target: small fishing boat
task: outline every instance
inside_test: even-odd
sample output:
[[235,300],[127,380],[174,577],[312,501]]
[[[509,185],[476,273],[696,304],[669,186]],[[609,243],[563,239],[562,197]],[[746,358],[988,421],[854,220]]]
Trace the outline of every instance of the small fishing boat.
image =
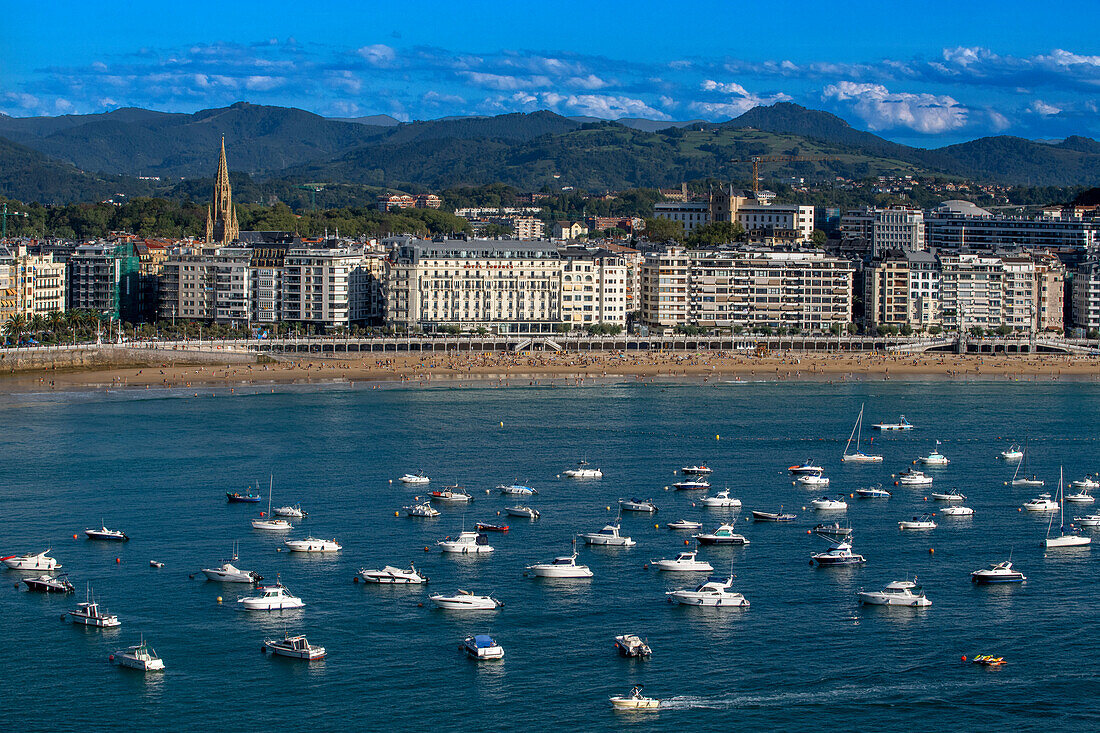
[[990,667],[999,667],[1007,663],[1004,658],[991,655],[975,655],[970,661],[975,664]]
[[662,559],[650,561],[651,563],[658,571],[675,572],[713,572],[713,568],[710,563],[703,560],[699,560],[697,552],[692,551],[688,552],[681,552],[673,559]]
[[494,548],[488,544],[488,539],[484,534],[474,531],[462,531],[458,536],[453,538],[449,536],[443,540],[436,543],[443,553],[458,554],[485,554],[494,552]]
[[793,475],[808,473],[822,473],[824,469],[820,466],[814,464],[813,460],[808,460],[803,463],[798,465],[793,465],[788,468],[788,471]]
[[692,530],[699,530],[702,526],[703,523],[684,519],[682,519],[666,524],[666,528],[677,531]]
[[893,581],[880,591],[859,591],[858,598],[860,603],[866,605],[878,605],[916,607],[927,607],[932,605],[931,600],[927,598],[922,588],[914,581]]
[[620,510],[625,511],[647,513],[656,513],[658,509],[652,500],[634,498],[629,500],[619,499]]
[[700,478],[690,478],[674,483],[673,486],[677,491],[705,490],[710,488],[711,484],[706,479]]
[[822,497],[811,501],[811,505],[815,510],[824,511],[843,511],[847,510],[848,506],[847,502],[840,498],[835,499],[827,497]]
[[86,602],[76,604],[77,608],[68,612],[69,619],[74,623],[97,628],[106,628],[119,627],[121,623],[116,615],[101,611],[91,594],[89,585],[86,592]]
[[812,530],[813,533],[829,541],[841,541],[851,536],[853,531],[850,525],[842,525],[838,522],[834,522],[830,524],[822,523],[815,526]]
[[856,490],[857,497],[862,498],[891,498],[891,493],[880,486],[875,487],[861,488]]
[[404,484],[421,485],[430,483],[430,478],[421,471],[417,473],[407,473],[400,477],[399,481]]
[[998,457],[1000,459],[1008,461],[1020,461],[1023,457],[1025,455],[1018,444],[1012,444],[1008,449],[1001,451]]
[[484,660],[498,660],[503,658],[504,654],[504,649],[491,636],[483,634],[478,634],[466,638],[463,643],[462,647],[468,657],[481,661]]
[[309,536],[307,538],[295,540],[288,540],[284,541],[284,545],[290,552],[313,553],[328,553],[341,551],[342,547],[335,539],[328,540],[320,539]]
[[633,658],[640,657],[645,658],[651,655],[652,651],[646,640],[634,634],[624,634],[615,637],[614,645],[621,656]]
[[1023,510],[1031,512],[1051,512],[1058,511],[1060,507],[1059,503],[1053,500],[1049,493],[1044,493],[1028,501],[1023,504]]
[[697,534],[692,537],[701,545],[746,545],[750,543],[748,539],[742,535],[734,532],[733,524],[722,524],[716,529],[710,533]]
[[429,595],[429,599],[439,608],[447,610],[473,611],[480,610],[495,610],[504,604],[491,596],[479,596],[464,590],[458,590],[456,594],[450,596],[442,594]]
[[923,515],[913,517],[911,520],[905,520],[898,522],[899,529],[904,530],[930,530],[934,529],[938,526],[933,519],[932,515],[928,513],[921,514]]
[[660,700],[653,698],[646,697],[641,694],[642,685],[636,685],[626,696],[614,696],[609,698],[611,705],[618,710],[654,710],[659,708],[661,704]]
[[261,495],[249,493],[242,494],[239,492],[228,492],[227,490],[226,495],[227,503],[259,503],[262,499]]
[[297,518],[304,518],[308,514],[301,508],[300,503],[292,506],[284,506],[275,508],[271,511],[275,516]]
[[122,530],[112,530],[102,526],[98,529],[86,529],[85,533],[88,539],[110,541],[127,541],[130,539]]
[[476,530],[480,532],[490,532],[507,533],[510,528],[508,525],[501,525],[482,522],[477,522],[475,525]]
[[1023,573],[1013,569],[1012,561],[1004,561],[999,563],[991,564],[989,567],[972,572],[971,577],[972,582],[982,584],[992,584],[1021,583],[1027,580]]
[[712,469],[703,464],[697,464],[699,465],[686,466],[680,468],[680,473],[687,475],[708,475],[712,473]]
[[684,605],[711,607],[749,607],[749,603],[743,594],[730,591],[734,579],[732,574],[726,581],[713,578],[692,589],[683,589],[666,592],[666,596],[669,602]]
[[505,510],[508,515],[516,517],[526,518],[534,521],[540,517],[540,513],[538,510],[528,506],[517,506],[515,507],[507,507]]
[[901,415],[898,422],[894,423],[888,423],[886,422],[875,424],[871,427],[881,431],[906,431],[911,430],[915,427],[906,419],[904,415]]
[[125,667],[145,672],[151,672],[164,671],[165,667],[164,662],[146,642],[142,636],[139,644],[117,652],[109,656],[109,660]]
[[575,468],[569,469],[563,472],[566,477],[573,478],[602,478],[603,474],[601,469],[591,467],[586,460],[580,460]]
[[270,652],[275,655],[308,661],[315,661],[324,659],[327,653],[325,647],[310,644],[304,635],[298,635],[292,636],[285,632],[283,639],[268,639],[264,641],[262,649],[265,652]]
[[[842,462],[867,463],[879,463],[883,461],[883,456],[879,455],[868,454],[860,450],[861,432],[862,422],[864,411],[864,405],[861,403],[861,407],[845,448],[842,457]],[[854,452],[848,453],[854,437],[857,446]]]
[[528,486],[516,484],[510,485],[498,485],[497,488],[502,495],[521,496],[531,496],[538,493],[538,491]]
[[636,543],[633,539],[627,536],[625,537],[620,534],[620,525],[617,523],[605,525],[600,531],[593,533],[586,533],[580,535],[588,545],[600,546],[633,547]]
[[960,502],[965,501],[967,497],[959,492],[958,490],[954,488],[946,492],[932,492],[931,497],[935,500],[949,502]]
[[851,544],[847,541],[841,541],[827,551],[811,555],[811,561],[821,567],[828,566],[855,565],[864,564],[866,561],[863,555],[853,553]]
[[71,582],[68,581],[65,575],[54,576],[46,575],[32,578],[24,578],[22,582],[26,585],[29,591],[45,593],[60,593],[64,594],[73,593],[75,589]]
[[896,482],[902,486],[919,487],[932,485],[934,478],[920,471],[910,467],[898,475]]
[[409,569],[404,569],[387,565],[380,570],[370,569],[360,569],[358,575],[365,583],[386,584],[424,584],[429,582],[429,578],[420,574],[410,562]]
[[404,507],[407,516],[414,517],[434,518],[440,516],[440,512],[429,504],[431,503],[426,503],[416,504]]
[[430,492],[429,496],[432,501],[437,501],[447,503],[471,503],[473,496],[458,485],[452,485],[440,490]]
[[286,610],[304,607],[304,603],[301,598],[295,596],[278,581],[272,585],[262,586],[257,589],[258,595],[240,598],[236,601],[246,610],[257,611]]
[[724,489],[711,496],[706,496],[699,500],[705,508],[720,508],[724,509],[733,508],[740,508],[742,504],[741,500],[731,496],[729,489]]
[[953,516],[958,517],[969,516],[973,516],[975,512],[974,512],[973,508],[961,505],[951,505],[940,510],[940,514],[946,516]]
[[18,556],[8,556],[0,559],[7,567],[14,570],[37,571],[53,571],[61,568],[62,566],[56,559],[48,556],[52,548],[48,549],[39,553],[30,553]]
[[752,519],[757,522],[787,522],[794,521],[797,515],[783,512],[782,509],[778,512],[771,512],[752,510]]
[[801,486],[807,488],[827,487],[830,483],[830,479],[818,473],[805,473],[798,476],[796,483]]
[[936,448],[926,456],[918,457],[917,461],[927,466],[931,466],[935,467],[940,466],[945,466],[950,463],[949,459],[941,453],[938,448],[940,441],[936,440]]

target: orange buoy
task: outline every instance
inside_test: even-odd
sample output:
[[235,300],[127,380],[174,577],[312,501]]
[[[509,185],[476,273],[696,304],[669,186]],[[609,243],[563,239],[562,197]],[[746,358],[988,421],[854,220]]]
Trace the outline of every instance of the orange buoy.
[[116,564],[120,564],[121,563],[121,559],[116,557]]

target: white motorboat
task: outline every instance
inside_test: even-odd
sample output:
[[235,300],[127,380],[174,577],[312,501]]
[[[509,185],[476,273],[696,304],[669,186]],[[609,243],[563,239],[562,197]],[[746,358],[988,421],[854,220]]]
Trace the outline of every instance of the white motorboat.
[[779,512],[771,512],[760,510],[752,510],[751,514],[754,522],[772,522],[776,523],[785,522],[790,522],[795,520],[797,515],[788,512],[784,512],[781,505]]
[[300,503],[292,506],[285,506],[274,508],[273,513],[276,516],[296,518],[303,518],[308,514],[301,508]]
[[269,485],[269,492],[268,511],[259,518],[251,520],[251,525],[254,529],[268,531],[289,531],[294,528],[291,523],[285,519],[273,517],[271,509],[272,499],[273,477],[272,475]]
[[904,530],[930,530],[935,529],[937,525],[931,514],[926,513],[919,516],[915,516],[910,520],[905,520],[898,522],[899,529]]
[[86,601],[77,604],[77,608],[68,612],[69,619],[75,623],[97,628],[110,628],[122,625],[117,616],[100,610],[98,603],[94,601],[89,586],[86,592]]
[[603,546],[632,547],[637,543],[629,537],[625,537],[620,534],[620,524],[606,524],[600,531],[593,533],[586,533],[580,535],[588,545]]
[[842,525],[838,522],[834,522],[830,524],[820,523],[812,529],[812,533],[832,542],[837,542],[846,540],[852,535],[853,531],[850,525]]
[[946,492],[932,492],[931,497],[935,500],[949,502],[961,502],[966,500],[966,496],[960,493],[958,490],[954,488]]
[[642,686],[638,685],[631,689],[630,693],[624,696],[613,696],[608,699],[613,707],[618,710],[652,710],[659,709],[661,704],[660,700],[643,696],[641,693]]
[[807,488],[827,487],[830,483],[830,479],[820,474],[809,473],[805,473],[798,476],[796,480],[797,484]]
[[666,527],[671,530],[680,531],[686,530],[691,531],[701,529],[703,523],[684,519],[682,519],[666,524]]
[[466,611],[479,610],[495,610],[504,604],[491,596],[479,596],[464,590],[458,590],[455,595],[434,594],[428,597],[439,608],[447,610],[462,610]]
[[961,505],[951,505],[940,510],[940,514],[947,516],[973,516],[974,512],[973,508]]
[[328,540],[315,538],[311,536],[307,536],[307,538],[295,540],[288,540],[284,541],[284,545],[290,552],[313,553],[328,553],[341,551],[342,547],[335,539]]
[[550,578],[581,579],[593,577],[593,573],[588,566],[577,564],[576,544],[574,539],[573,548],[573,555],[557,557],[550,563],[535,564],[527,567],[527,571],[536,577]]
[[[860,410],[842,455],[842,462],[867,463],[879,463],[883,461],[883,456],[865,453],[860,448],[862,422],[864,411],[864,405],[861,404]],[[856,445],[855,451],[848,453],[854,438]]]
[[931,600],[927,598],[923,590],[916,582],[907,580],[890,582],[882,591],[859,591],[858,598],[860,603],[866,605],[878,605],[916,607],[927,607],[932,605]]
[[927,466],[945,466],[950,463],[949,459],[941,453],[938,448],[940,441],[936,440],[936,448],[926,456],[918,457],[919,462]]
[[[1095,475],[1087,474],[1081,479],[1070,482],[1069,487],[1075,489],[1083,490],[1087,491],[1100,489],[1100,482]],[[1067,495],[1066,500],[1070,499]]]
[[528,506],[517,506],[515,507],[507,507],[505,510],[507,515],[535,520],[540,517],[540,513],[538,510]]
[[324,659],[327,653],[325,647],[310,644],[304,635],[292,636],[286,632],[283,639],[268,639],[264,641],[263,651],[270,652],[275,655],[310,661],[315,661]]
[[75,591],[74,586],[67,579],[65,575],[54,576],[46,575],[30,578],[24,578],[22,582],[26,585],[29,591],[47,593],[58,593],[67,594]]
[[880,486],[875,487],[861,488],[856,490],[856,495],[860,498],[891,498],[891,493]]
[[407,516],[414,517],[434,518],[440,516],[440,511],[431,506],[427,501],[423,503],[417,504],[404,507]]
[[430,500],[447,503],[468,503],[472,502],[472,495],[464,490],[465,489],[457,484],[445,487],[441,490],[433,491],[429,493]]
[[1018,461],[1022,459],[1024,455],[1018,444],[1013,444],[1007,449],[1000,452],[998,458],[1008,461]]
[[619,499],[619,505],[621,510],[626,511],[648,513],[656,513],[658,509],[651,499],[640,499],[634,498],[629,500]]
[[815,510],[828,511],[842,511],[847,510],[848,506],[847,502],[840,498],[834,499],[827,497],[822,497],[811,501],[811,505]]
[[39,553],[30,553],[18,556],[8,556],[0,559],[8,568],[16,570],[37,571],[51,571],[60,569],[62,566],[56,559],[48,556],[51,548]]
[[400,477],[399,482],[406,484],[421,485],[430,483],[430,478],[421,471],[417,473],[407,473]]
[[98,529],[89,528],[84,531],[88,539],[96,540],[117,541],[127,541],[130,539],[122,530],[112,530],[102,526]]
[[710,489],[711,485],[705,478],[688,478],[673,484],[674,488],[679,491],[702,490]]
[[933,481],[932,477],[910,467],[897,476],[897,483],[903,486],[917,487],[928,486],[932,485]]
[[1059,510],[1060,506],[1058,502],[1054,501],[1049,493],[1044,493],[1028,501],[1023,504],[1023,509],[1030,512],[1053,512]]
[[1017,487],[1040,488],[1044,486],[1045,482],[1039,479],[1034,474],[1028,475],[1028,441],[1025,441],[1022,461],[1017,466],[1011,481],[1011,485]]
[[712,473],[712,469],[704,464],[696,464],[698,465],[687,466],[680,468],[680,473],[687,475],[708,475]]
[[257,584],[262,581],[262,576],[252,571],[241,570],[235,566],[230,562],[226,562],[217,568],[205,568],[201,570],[209,580],[219,582]]
[[359,569],[358,575],[364,582],[380,584],[423,584],[428,582],[429,578],[420,574],[410,562],[409,569],[404,569],[387,565],[380,570]]
[[304,607],[304,603],[301,598],[295,596],[284,586],[279,581],[272,585],[260,586],[257,590],[258,595],[240,598],[236,601],[246,610],[253,611],[285,610]]
[[793,465],[788,468],[789,473],[793,475],[808,473],[817,473],[819,474],[823,472],[823,467],[816,465],[812,460],[808,460],[803,463],[798,465]]
[[443,553],[462,554],[482,554],[494,552],[494,548],[488,544],[488,539],[486,535],[475,531],[461,531],[457,537],[448,537],[436,543]]
[[699,500],[705,508],[738,508],[742,506],[741,500],[731,496],[729,489],[724,489],[711,496],[706,496]]
[[1100,514],[1095,513],[1093,514],[1073,518],[1074,522],[1083,527],[1100,527]]
[[530,487],[516,483],[511,485],[498,485],[497,488],[502,495],[521,496],[531,496],[537,494],[538,491]]
[[906,431],[911,430],[915,427],[906,419],[904,415],[901,415],[898,422],[894,423],[889,423],[885,422],[876,424],[873,425],[873,428],[883,431]]
[[109,656],[109,660],[123,666],[145,672],[151,672],[164,671],[165,666],[163,661],[141,636],[139,644],[117,652]]
[[587,479],[590,478],[602,478],[603,474],[601,469],[591,467],[585,459],[578,462],[576,467],[563,472],[566,477]]
[[697,534],[692,537],[701,545],[747,545],[751,542],[743,535],[733,532],[734,528],[731,523],[722,524],[712,532]]
[[644,640],[636,634],[624,634],[615,637],[615,647],[621,656],[634,658],[637,657],[647,657],[651,655],[652,651],[646,640]]
[[973,583],[990,584],[1020,583],[1026,581],[1026,576],[1022,573],[1013,569],[1012,561],[1006,561],[993,564],[986,568],[971,572],[971,579]]
[[1048,526],[1047,536],[1043,542],[1046,549],[1080,547],[1091,545],[1091,537],[1085,536],[1074,530],[1067,532],[1064,523],[1064,501],[1062,497],[1063,489],[1063,476],[1060,468],[1058,492],[1060,507],[1060,534],[1055,537],[1050,536],[1054,516],[1052,512]]
[[811,561],[822,567],[827,566],[857,565],[866,563],[865,557],[852,551],[852,545],[847,541],[839,541],[835,546],[824,552],[811,555]]
[[713,568],[710,563],[703,560],[699,560],[697,552],[692,551],[688,552],[681,552],[673,559],[667,559],[653,560],[652,564],[658,571],[677,572],[713,572]]
[[491,636],[483,634],[478,634],[466,638],[463,643],[463,648],[466,654],[471,658],[478,660],[498,660],[503,658],[504,654],[504,649]]
[[1075,493],[1069,494],[1065,494],[1063,498],[1065,502],[1080,504],[1090,504],[1095,502],[1095,498],[1090,494],[1088,489],[1084,489]]
[[666,592],[666,596],[669,602],[687,605],[713,607],[749,607],[749,603],[742,593],[731,592],[733,575],[724,581],[712,578],[693,589],[683,589]]

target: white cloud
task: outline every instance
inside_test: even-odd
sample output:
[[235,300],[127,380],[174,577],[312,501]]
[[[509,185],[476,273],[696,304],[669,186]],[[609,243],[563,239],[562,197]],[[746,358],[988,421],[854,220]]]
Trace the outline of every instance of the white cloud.
[[958,129],[965,126],[968,121],[968,109],[950,96],[921,93],[890,92],[884,85],[842,81],[825,87],[822,94],[822,100],[839,102],[849,107],[873,130],[904,128],[927,134],[936,134]]
[[374,44],[365,46],[359,48],[356,53],[368,63],[369,65],[382,68],[391,66],[396,58],[396,53],[393,48],[384,44]]
[[553,85],[547,76],[528,76],[524,77],[478,72],[459,72],[459,76],[463,77],[468,83],[481,87],[501,91],[510,91],[531,88],[547,88]]
[[441,106],[458,107],[466,104],[466,100],[462,97],[457,95],[444,94],[431,90],[422,95],[421,102],[434,106]]
[[702,82],[700,86],[703,91],[723,94],[729,97],[722,101],[696,101],[689,104],[690,108],[708,117],[723,117],[732,118],[738,116],[755,107],[770,105],[780,101],[791,101],[791,97],[783,92],[764,96],[751,93],[740,84],[733,82],[723,82],[707,79]]
[[1051,116],[1056,115],[1062,112],[1062,108],[1053,105],[1036,98],[1028,108],[1028,110],[1041,116]]

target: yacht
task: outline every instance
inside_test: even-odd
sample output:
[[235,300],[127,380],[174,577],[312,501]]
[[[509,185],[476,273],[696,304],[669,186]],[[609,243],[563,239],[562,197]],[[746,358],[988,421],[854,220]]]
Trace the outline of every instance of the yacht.
[[309,661],[314,661],[324,659],[327,653],[325,647],[311,645],[304,635],[292,636],[285,632],[283,639],[269,639],[264,641],[262,650],[280,656]]
[[703,523],[690,520],[682,519],[666,524],[666,527],[671,530],[680,531],[686,530],[691,531],[701,529]]
[[881,591],[859,591],[858,598],[860,603],[866,605],[907,606],[910,607],[927,607],[933,604],[926,596],[922,588],[913,581],[892,581]]
[[811,488],[826,487],[830,484],[830,479],[818,473],[806,473],[798,476],[796,483],[804,487]]
[[466,638],[463,643],[463,648],[468,657],[478,660],[498,660],[503,658],[504,654],[504,649],[491,636],[483,634],[478,634]]
[[56,559],[48,556],[51,549],[38,553],[30,553],[19,556],[8,556],[0,559],[8,568],[16,570],[51,571],[60,569],[62,566]]
[[269,531],[288,531],[294,528],[290,522],[285,519],[279,518],[273,518],[271,509],[272,499],[273,476],[269,488],[269,492],[268,511],[259,518],[251,520],[251,526],[255,529]]
[[447,610],[495,610],[504,604],[490,596],[479,596],[463,590],[458,590],[455,595],[449,596],[442,594],[429,595],[429,599],[439,608]]
[[590,467],[586,459],[578,462],[577,467],[564,471],[565,476],[571,478],[603,478],[602,470]]
[[880,486],[875,487],[861,488],[856,490],[856,495],[860,498],[891,498],[891,493]]
[[656,513],[658,509],[651,499],[644,500],[635,498],[628,500],[619,499],[619,505],[621,510],[626,511],[648,513]]
[[632,547],[637,543],[629,537],[625,537],[620,535],[620,525],[617,523],[605,525],[600,531],[593,533],[586,533],[580,535],[588,545],[603,546]]
[[624,634],[615,637],[615,647],[621,656],[628,657],[649,657],[652,653],[647,641],[634,634]]
[[432,506],[428,501],[420,504],[416,504],[404,507],[407,516],[414,517],[434,518],[440,516],[440,512]]
[[961,502],[966,500],[966,496],[962,494],[956,489],[952,489],[946,492],[932,492],[931,497],[935,500],[949,502]]
[[578,565],[576,561],[577,557],[575,541],[573,555],[557,557],[550,563],[535,564],[527,567],[527,571],[536,577],[580,579],[593,577],[593,572],[586,565]]
[[275,508],[272,513],[276,516],[302,519],[308,514],[301,508],[300,503],[292,506],[284,506]]
[[688,478],[673,484],[674,488],[679,491],[684,490],[705,490],[710,488],[711,484],[704,478]]
[[971,579],[973,583],[986,584],[1019,583],[1026,581],[1026,576],[1019,572],[1013,569],[1013,565],[1011,561],[1003,561],[1003,562],[992,564],[987,568],[981,569],[971,573]]
[[261,586],[257,589],[258,595],[240,598],[236,601],[246,610],[253,611],[263,611],[292,609],[304,607],[304,603],[299,597],[293,596],[289,590],[278,581],[273,585]]
[[505,510],[508,515],[518,517],[526,518],[534,521],[540,517],[540,513],[538,510],[528,506],[517,506],[515,507],[507,507]]
[[406,484],[421,485],[430,483],[430,478],[421,471],[415,474],[407,473],[400,477],[399,482]]
[[742,535],[734,532],[733,524],[722,524],[717,529],[710,533],[703,533],[694,535],[693,538],[701,545],[745,545],[749,544],[749,540]]
[[327,553],[340,551],[343,547],[334,539],[328,540],[320,539],[309,536],[307,538],[295,540],[288,540],[284,541],[284,546],[291,552],[316,553]]
[[853,531],[850,525],[842,525],[838,522],[834,522],[830,524],[820,523],[812,529],[812,533],[830,541],[841,541],[850,537]]
[[940,510],[940,514],[947,516],[973,516],[975,512],[972,508],[961,505],[951,505]]
[[359,569],[358,575],[365,583],[386,584],[426,584],[430,579],[420,574],[411,563],[408,570],[387,565],[380,570]]
[[521,496],[531,496],[538,493],[538,491],[528,486],[516,484],[510,485],[498,485],[497,488],[502,495]]
[[901,415],[897,423],[881,423],[875,424],[871,427],[881,431],[906,431],[911,430],[915,427],[906,419],[904,415]]
[[1025,455],[1018,444],[1012,444],[1007,450],[1001,451],[998,457],[1003,460],[1010,461],[1020,461],[1023,457]]
[[22,582],[26,585],[29,591],[48,593],[59,593],[66,594],[74,592],[75,588],[67,579],[64,575],[55,576],[45,575],[32,578],[24,578]]
[[666,592],[666,596],[669,602],[684,605],[715,607],[749,607],[749,603],[742,593],[730,592],[733,582],[732,574],[726,581],[713,578],[692,589],[683,589]]
[[1095,498],[1090,494],[1088,489],[1084,489],[1072,494],[1065,494],[1063,498],[1065,502],[1080,504],[1090,504],[1095,502]]
[[86,602],[78,603],[76,609],[68,611],[68,615],[73,623],[99,628],[119,627],[121,623],[116,615],[107,613],[100,610],[98,603],[93,600],[89,586],[87,590]]
[[1058,510],[1060,506],[1058,502],[1054,501],[1049,493],[1043,493],[1037,497],[1027,501],[1023,505],[1024,510],[1032,512],[1053,512]]
[[142,636],[139,645],[131,646],[124,650],[116,652],[109,657],[110,661],[117,662],[119,665],[145,672],[164,671],[165,666],[163,661],[146,642]]
[[230,492],[226,491],[226,497],[227,503],[259,503],[261,500],[261,495],[249,493],[242,494],[239,492]]
[[917,461],[927,466],[945,466],[950,463],[949,459],[941,453],[939,451],[938,446],[940,445],[940,441],[936,440],[936,448],[926,456],[918,457]]
[[786,522],[793,521],[797,515],[790,513],[784,513],[781,506],[780,512],[771,512],[752,510],[752,516],[753,520],[759,522]]
[[238,544],[234,543],[233,553],[230,560],[224,563],[219,568],[207,568],[201,570],[209,580],[220,582],[258,584],[262,581],[263,577],[252,571],[242,570],[231,564],[238,560]]
[[[860,449],[861,433],[862,422],[864,411],[864,405],[861,404],[861,408],[858,415],[842,455],[842,462],[869,463],[879,463],[883,461],[883,456],[879,455],[867,454]],[[850,453],[848,452],[854,438],[856,445],[855,451]]]
[[1050,536],[1054,516],[1052,512],[1048,526],[1047,536],[1044,541],[1044,547],[1048,549],[1058,548],[1081,547],[1091,545],[1091,537],[1084,536],[1072,529],[1068,534],[1064,523],[1064,502],[1062,498],[1063,488],[1063,476],[1060,469],[1058,492],[1060,502],[1060,534],[1055,537]]
[[931,514],[926,513],[919,516],[915,516],[910,520],[905,520],[898,522],[899,529],[904,530],[931,530],[936,528],[937,526]]
[[475,531],[461,531],[459,535],[454,538],[448,537],[436,543],[443,553],[462,554],[482,554],[494,552],[494,548],[488,544],[488,539],[486,535]]
[[1069,487],[1074,489],[1085,490],[1093,490],[1100,489],[1100,482],[1095,475],[1087,474],[1081,479],[1070,482]]
[[910,467],[898,475],[897,483],[903,486],[919,487],[932,485],[933,481],[932,477]]
[[817,473],[819,474],[823,472],[823,467],[815,465],[812,460],[808,460],[803,463],[798,465],[793,465],[788,468],[789,473],[793,475],[808,473]]
[[737,498],[731,497],[729,489],[723,489],[715,494],[714,496],[704,497],[700,500],[703,506],[710,508],[738,508],[742,506],[741,500]]
[[472,495],[467,492],[459,485],[453,485],[440,490],[430,492],[429,496],[432,501],[436,501],[448,503],[470,503],[472,500]]
[[652,564],[658,571],[679,572],[713,572],[713,568],[709,562],[697,559],[697,552],[682,552],[677,555],[675,559],[667,559],[653,560]]
[[641,694],[642,685],[637,685],[626,695],[615,696],[608,698],[614,709],[623,710],[638,710],[659,709],[661,703],[658,699],[646,697]]
[[680,469],[680,474],[691,475],[708,475],[712,473],[712,469],[704,464],[697,464],[699,465],[685,466]]
[[1083,527],[1100,527],[1100,514],[1092,514],[1073,518],[1073,521]]
[[812,500],[811,504],[815,510],[830,511],[842,511],[847,510],[849,504],[841,498],[833,499],[826,497],[822,497],[817,499]]
[[125,533],[120,530],[112,530],[103,526],[98,529],[86,529],[85,533],[88,539],[112,541],[128,541],[129,537]]
[[841,541],[833,547],[825,552],[815,554],[811,555],[811,561],[816,563],[819,566],[832,566],[864,564],[866,561],[863,555],[853,553],[851,544],[847,541]]

